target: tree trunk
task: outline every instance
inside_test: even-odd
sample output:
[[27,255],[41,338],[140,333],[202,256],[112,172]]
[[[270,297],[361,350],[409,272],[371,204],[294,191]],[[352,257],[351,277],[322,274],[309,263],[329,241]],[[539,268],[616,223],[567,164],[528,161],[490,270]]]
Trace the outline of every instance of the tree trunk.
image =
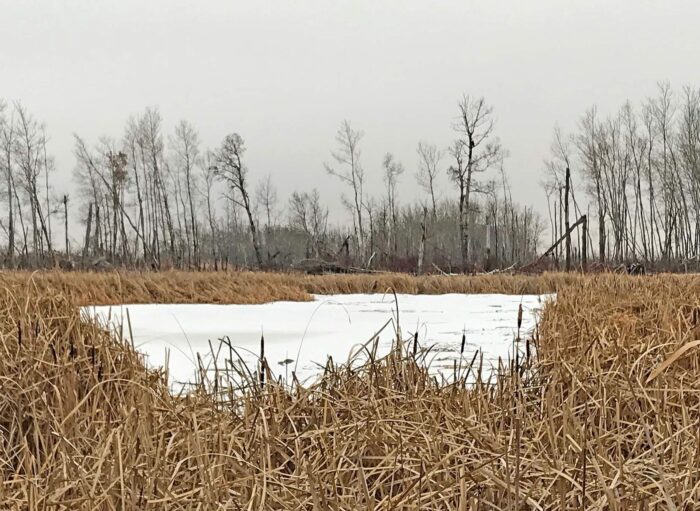
[[570,182],[570,171],[569,167],[566,168],[565,185],[565,228],[567,232],[565,250],[566,248],[566,259],[565,268],[568,273],[571,269],[571,237],[569,231],[569,204]]
[[241,189],[242,195],[243,197],[245,210],[249,221],[249,226],[251,234],[253,246],[255,254],[257,265],[259,268],[263,265],[261,252],[254,219],[252,213],[250,202],[248,195],[245,189]]
[[14,185],[12,177],[11,154],[8,149],[7,158],[7,176],[8,198],[8,261],[11,267],[14,267],[15,241],[14,216],[14,204],[13,199],[14,189]]
[[65,242],[65,252],[67,258],[70,252],[69,244],[68,225],[68,210],[67,206],[68,200],[68,196],[64,194],[63,198],[64,214],[64,220]]
[[601,263],[604,263],[606,259],[606,232],[605,225],[604,212],[599,211],[599,259]]
[[421,239],[418,252],[417,272],[418,276],[422,274],[424,260],[425,244],[426,240],[427,216],[427,207],[423,207],[423,218],[421,224]]
[[582,226],[582,241],[583,239],[581,255],[582,254],[581,260],[582,258],[582,268],[583,272],[587,272],[587,243],[588,219],[586,215],[583,215],[584,220]]
[[91,229],[93,209],[93,203],[89,203],[88,215],[86,225],[85,239],[84,244],[82,256],[83,262],[83,266],[85,265],[85,261],[89,254],[90,247],[91,243]]

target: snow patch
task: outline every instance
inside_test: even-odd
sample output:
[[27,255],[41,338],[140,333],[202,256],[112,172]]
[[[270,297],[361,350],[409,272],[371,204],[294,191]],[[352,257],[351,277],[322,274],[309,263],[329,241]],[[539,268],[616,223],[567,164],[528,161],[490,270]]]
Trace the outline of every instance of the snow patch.
[[[393,295],[365,294],[315,295],[312,302],[274,302],[256,305],[158,304],[84,307],[83,313],[117,329],[122,322],[124,335],[128,339],[127,309],[135,346],[146,355],[147,364],[162,367],[168,359],[170,384],[175,387],[194,380],[197,372],[197,353],[207,364],[212,362],[209,340],[216,351],[220,348],[219,339],[227,337],[251,370],[257,368],[261,334],[265,339],[265,356],[271,369],[275,374],[290,378],[293,369],[301,382],[315,377],[330,355],[336,363],[344,363],[358,346],[369,341],[382,326],[390,322],[379,335],[378,355],[387,354],[396,336],[396,307]],[[499,357],[507,361],[512,351],[517,329],[518,305],[524,306],[521,336],[524,340],[535,326],[537,313],[551,295],[502,295],[490,294],[468,295],[460,294],[418,295],[398,294],[400,336],[408,341],[417,330],[421,347],[435,346],[428,359],[432,371],[451,373],[454,361],[463,358],[462,366],[468,364],[477,350],[482,350],[485,365],[496,363]],[[223,359],[230,357],[227,347],[219,353],[219,366],[223,367]],[[460,356],[462,332],[466,335],[465,352]]]

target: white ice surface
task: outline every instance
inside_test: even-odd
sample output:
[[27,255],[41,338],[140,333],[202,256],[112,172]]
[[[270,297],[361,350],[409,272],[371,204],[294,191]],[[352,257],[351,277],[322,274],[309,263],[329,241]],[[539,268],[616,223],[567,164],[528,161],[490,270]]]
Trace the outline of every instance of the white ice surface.
[[[83,312],[113,326],[123,322],[124,336],[128,338],[127,313],[128,309],[134,343],[145,355],[150,366],[163,366],[169,351],[169,378],[172,385],[194,381],[196,372],[196,352],[206,361],[211,361],[209,340],[217,350],[220,338],[227,336],[251,370],[257,368],[261,333],[265,339],[265,354],[271,370],[285,379],[295,369],[298,378],[303,381],[320,373],[318,364],[325,364],[329,355],[337,363],[345,362],[358,345],[367,342],[388,320],[395,319],[395,305],[393,295],[316,295],[314,302],[275,302],[258,305],[158,304],[86,307]],[[435,371],[451,371],[455,359],[459,360],[462,332],[467,333],[463,364],[468,364],[476,350],[481,349],[486,365],[501,358],[507,360],[512,352],[517,326],[518,305],[522,303],[524,311],[521,338],[530,332],[536,323],[536,314],[549,296],[527,295],[473,295],[455,294],[433,295],[413,295],[399,294],[398,299],[402,339],[408,339],[418,330],[420,346],[435,346],[428,360]],[[393,322],[379,334],[379,355],[388,352],[396,335]],[[221,350],[220,361],[230,356],[227,348]],[[278,363],[286,359],[294,360],[286,367]]]

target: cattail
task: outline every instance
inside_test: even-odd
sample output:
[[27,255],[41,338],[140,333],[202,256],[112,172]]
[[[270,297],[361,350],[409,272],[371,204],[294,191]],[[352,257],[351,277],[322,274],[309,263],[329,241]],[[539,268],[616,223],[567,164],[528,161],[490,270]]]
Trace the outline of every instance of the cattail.
[[530,352],[530,338],[526,339],[526,360],[529,365],[531,353]]
[[265,335],[261,334],[260,347],[260,384],[261,388],[264,387],[265,381],[265,367],[266,367],[264,351],[264,336]]
[[463,332],[461,342],[460,354],[463,354],[464,352],[466,341],[466,334],[467,333]]
[[417,355],[418,339],[418,332],[415,332],[414,334],[413,345],[413,358],[415,359]]
[[522,324],[523,311],[522,304],[519,304],[518,312],[517,323],[518,330],[521,328]]

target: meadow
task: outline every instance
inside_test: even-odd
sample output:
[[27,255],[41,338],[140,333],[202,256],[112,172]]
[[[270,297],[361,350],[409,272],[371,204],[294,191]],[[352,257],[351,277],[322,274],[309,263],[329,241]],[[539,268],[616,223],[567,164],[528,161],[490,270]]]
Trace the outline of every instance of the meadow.
[[[565,274],[414,277],[390,274],[313,276],[255,273],[118,273],[5,272],[0,275],[0,503],[12,509],[692,509],[700,494],[700,276],[643,276]],[[131,303],[259,303],[272,300],[308,300],[311,293],[389,292],[401,293],[557,293],[556,302],[546,305],[538,329],[522,338],[523,356],[500,367],[498,377],[482,378],[478,356],[455,368],[455,381],[447,385],[433,377],[423,363],[428,350],[418,339],[400,343],[387,355],[378,359],[368,343],[369,362],[353,369],[328,364],[320,381],[308,386],[281,384],[252,366],[245,385],[227,379],[225,366],[218,378],[204,381],[186,395],[170,394],[163,372],[147,369],[131,344],[79,316],[80,305]]]

